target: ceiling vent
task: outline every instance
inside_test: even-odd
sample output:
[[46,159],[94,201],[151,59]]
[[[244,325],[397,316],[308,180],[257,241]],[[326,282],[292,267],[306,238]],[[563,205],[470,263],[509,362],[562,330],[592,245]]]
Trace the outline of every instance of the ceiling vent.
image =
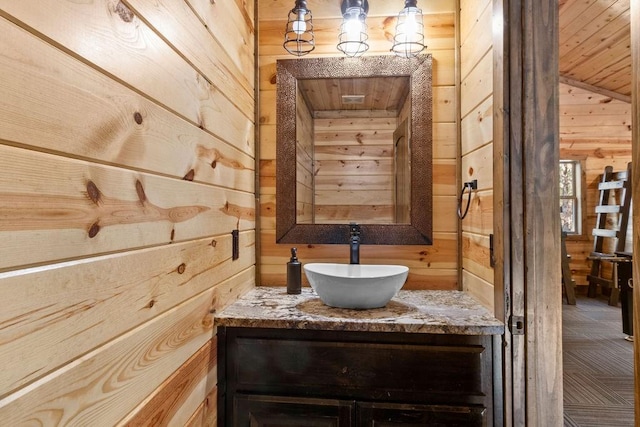
[[365,95],[342,95],[341,100],[342,98],[342,104],[363,104],[364,102]]

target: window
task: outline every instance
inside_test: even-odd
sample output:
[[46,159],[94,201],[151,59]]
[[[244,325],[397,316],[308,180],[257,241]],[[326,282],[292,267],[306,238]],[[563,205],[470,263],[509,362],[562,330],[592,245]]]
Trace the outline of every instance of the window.
[[560,189],[560,211],[562,231],[570,235],[581,235],[582,233],[582,177],[580,160],[560,160],[560,175],[559,179]]

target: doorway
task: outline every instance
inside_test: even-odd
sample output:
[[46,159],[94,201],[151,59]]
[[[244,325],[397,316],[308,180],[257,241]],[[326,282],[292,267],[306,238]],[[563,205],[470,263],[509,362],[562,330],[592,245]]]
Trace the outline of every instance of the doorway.
[[[584,207],[586,213],[583,236],[568,237],[567,246],[574,280],[580,285],[585,285],[591,267],[586,258],[593,249],[592,230],[595,226],[595,207],[598,203],[598,175],[603,173],[605,166],[612,166],[615,171],[624,170],[632,158],[632,74],[630,27],[631,2],[627,0],[588,3],[568,0],[559,3],[560,159],[579,160],[584,167],[586,197]],[[571,405],[579,405],[583,398],[595,408],[601,402],[608,402],[608,408],[601,408],[600,415],[624,407],[625,398],[629,410],[628,391],[624,389],[625,378],[616,375],[620,373],[617,367],[591,367],[590,360],[618,347],[618,353],[605,358],[604,363],[613,359],[618,361],[618,368],[626,364],[622,355],[626,348],[628,360],[632,345],[624,340],[620,308],[609,307],[606,298],[589,299],[580,296],[585,290],[579,286],[577,307],[563,306],[564,382],[564,399],[568,409],[565,418],[566,425],[573,425],[566,418],[573,419]],[[590,384],[583,383],[584,395],[580,396],[573,391],[585,372],[575,372],[573,364],[581,360],[581,370],[599,369],[591,375]],[[600,336],[597,341],[598,322],[592,323],[594,317],[603,316],[602,327],[612,324],[604,318],[617,313],[611,321],[617,321],[617,327],[609,329],[610,337]],[[581,332],[583,349],[576,349],[576,335],[582,328],[573,321],[576,316],[590,327]],[[617,379],[623,398],[615,388],[607,389],[607,370],[611,380]],[[615,417],[610,414],[609,418],[624,424],[624,416]],[[627,379],[633,383],[633,372],[626,370]],[[605,381],[599,385],[593,383],[600,378]],[[633,397],[629,406],[633,409]]]

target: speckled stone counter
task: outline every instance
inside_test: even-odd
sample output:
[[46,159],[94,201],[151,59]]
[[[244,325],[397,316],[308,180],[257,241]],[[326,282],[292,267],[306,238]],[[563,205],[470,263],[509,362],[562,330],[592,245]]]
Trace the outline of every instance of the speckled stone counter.
[[285,287],[257,287],[220,312],[215,314],[215,324],[220,326],[237,327],[291,329],[360,331],[373,332],[398,332],[467,335],[498,335],[503,333],[504,325],[476,300],[468,294],[458,291],[424,291],[402,290],[385,307],[377,309],[357,310],[334,308],[324,305],[312,289],[304,287],[300,295],[287,295]]

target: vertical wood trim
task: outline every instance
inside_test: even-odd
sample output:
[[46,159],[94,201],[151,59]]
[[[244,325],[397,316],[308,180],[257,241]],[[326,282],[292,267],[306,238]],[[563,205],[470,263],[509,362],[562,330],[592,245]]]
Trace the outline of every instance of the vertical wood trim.
[[[504,87],[508,87],[509,97],[507,108],[509,119],[508,127],[509,135],[508,143],[509,159],[508,169],[504,178],[509,180],[509,187],[507,192],[509,213],[509,231],[505,239],[510,242],[508,256],[505,260],[505,265],[509,263],[509,278],[510,288],[505,289],[507,297],[510,301],[510,311],[506,320],[508,326],[512,316],[525,316],[524,241],[524,200],[523,165],[523,127],[523,105],[519,101],[523,95],[522,45],[523,41],[522,24],[522,0],[515,0],[505,5],[507,10],[507,19],[505,33],[508,33],[508,82]],[[515,335],[511,337],[511,359],[512,409],[510,425],[526,425],[526,403],[525,340],[523,335]]]
[[[509,81],[508,53],[509,39],[507,29],[507,10],[504,0],[492,0],[493,13],[493,122],[493,199],[494,261],[494,315],[508,324],[511,308],[509,294],[511,286],[511,264],[505,261],[509,260],[511,248],[508,232],[510,228],[509,177],[509,117],[507,110],[509,103],[509,89],[505,86]],[[512,340],[507,327],[503,340],[503,345],[498,348],[502,358],[493,358],[502,361],[502,366],[495,366],[494,372],[500,370],[503,389],[502,421],[504,426],[512,426],[513,406],[512,360],[511,356]],[[500,420],[494,410],[494,420]]]
[[[461,0],[455,0],[455,51],[454,55],[455,67],[455,96],[457,108],[456,109],[456,150],[456,191],[460,191],[462,180],[462,138],[461,125],[462,121],[461,102],[461,33],[460,25],[461,19]],[[457,227],[457,281],[459,290],[463,289],[463,264],[462,231],[463,233],[462,223],[462,219],[458,218]]]
[[522,175],[523,191],[519,196],[523,198],[523,224],[518,224],[524,244],[524,267],[526,362],[526,425],[562,426],[563,419],[561,317],[562,311],[559,287],[561,282],[560,265],[560,233],[558,171],[559,152],[558,65],[558,8],[556,0],[524,0],[520,11],[522,18],[522,37],[520,45],[522,79],[515,79],[522,82],[522,117],[521,152],[523,169],[510,171]]
[[[630,20],[631,32],[631,46],[632,68],[631,77],[632,97],[632,199],[640,201],[640,109],[639,105],[640,99],[640,0],[630,0],[631,16]],[[634,297],[633,321],[634,330],[640,332],[640,289],[638,285],[640,277],[640,264],[637,259],[640,253],[640,208],[636,202],[636,207],[633,211],[633,249],[636,259],[633,265]],[[640,381],[636,380],[640,377],[640,342],[636,331],[634,344],[634,369],[636,381],[634,383],[635,405],[635,425],[640,425]]]
[[494,210],[494,252],[495,262],[494,287],[495,291],[494,312],[497,318],[506,321],[510,308],[504,292],[509,286],[509,276],[510,264],[504,261],[509,258],[510,245],[505,233],[509,230],[509,183],[508,179],[509,165],[509,136],[508,132],[509,118],[505,108],[509,102],[509,92],[504,85],[509,81],[508,70],[504,62],[508,60],[508,52],[504,51],[508,44],[508,35],[504,30],[505,21],[507,17],[505,15],[504,0],[493,0],[494,23],[500,21],[504,27],[496,28],[495,23],[493,30],[493,44],[494,68],[493,83],[494,87],[493,102],[493,175],[494,187],[493,200]]
[[510,241],[509,259],[505,259],[505,264],[510,264],[511,314],[525,318],[525,335],[513,335],[511,350],[513,412],[511,422],[515,425],[562,426],[563,397],[562,392],[561,316],[560,279],[560,230],[557,175],[559,154],[558,97],[558,7],[556,0],[515,0],[508,3],[508,34],[509,94],[508,98],[509,120],[509,169],[505,176],[509,175],[509,233],[504,240]]
[[533,330],[528,334],[527,353],[527,369],[531,373],[531,366],[536,365],[527,387],[527,408],[529,425],[563,426],[562,323],[561,277],[560,248],[561,226],[560,222],[558,173],[559,163],[559,41],[558,5],[556,0],[530,2],[531,12],[525,15],[534,35],[530,48],[524,50],[531,55],[526,59],[529,66],[535,67],[534,78],[530,83],[534,102],[527,113],[533,123],[531,137],[524,140],[527,149],[526,163],[530,169],[533,165],[533,175],[527,176],[527,220],[528,224],[527,235],[534,238],[527,240],[527,311],[536,313],[532,318],[527,318],[527,327]]
[[255,243],[256,247],[255,278],[255,286],[261,286],[261,267],[262,263],[258,261],[261,253],[261,214],[260,185],[260,174],[261,146],[260,139],[261,135],[260,116],[260,65],[258,60],[259,56],[259,33],[260,25],[258,17],[259,9],[258,0],[254,0],[254,14],[253,18],[254,22],[254,97],[255,101],[254,114],[254,142],[255,164],[254,168],[255,172],[254,180],[255,216]]

